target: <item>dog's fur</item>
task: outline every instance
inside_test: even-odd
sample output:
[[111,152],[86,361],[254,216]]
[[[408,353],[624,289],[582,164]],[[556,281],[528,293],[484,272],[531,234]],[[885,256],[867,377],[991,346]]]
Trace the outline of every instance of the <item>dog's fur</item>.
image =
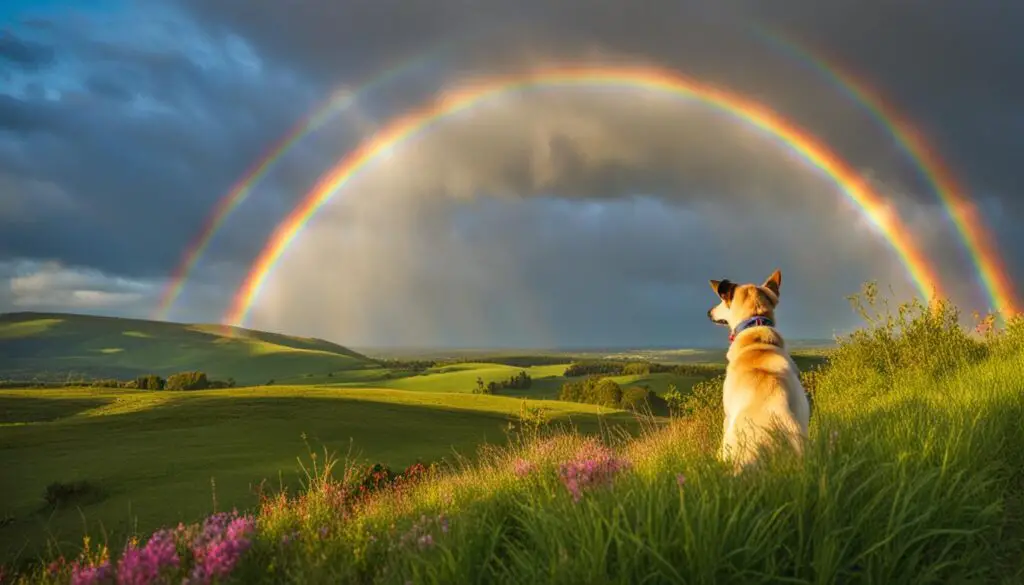
[[[757,461],[761,449],[770,445],[780,433],[801,456],[809,422],[809,403],[799,378],[799,370],[785,348],[784,341],[774,326],[759,325],[743,329],[736,335],[727,354],[728,365],[723,390],[724,432],[720,455],[723,460],[731,461],[736,471],[741,471]],[[749,284],[738,285],[726,280],[711,280],[709,284],[722,301],[707,312],[709,319],[718,324],[728,326],[731,332],[750,318],[757,316],[766,317],[775,325],[774,310],[780,300],[781,272],[777,270],[760,286]]]

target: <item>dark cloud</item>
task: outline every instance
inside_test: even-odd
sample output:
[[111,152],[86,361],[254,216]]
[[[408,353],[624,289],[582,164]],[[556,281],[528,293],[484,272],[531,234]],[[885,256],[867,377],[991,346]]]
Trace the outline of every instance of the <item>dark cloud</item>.
[[[776,0],[652,1],[639,6],[618,1],[378,0],[168,0],[132,5],[127,13],[25,15],[23,29],[0,34],[0,62],[16,65],[0,87],[0,260],[51,276],[17,281],[35,286],[61,271],[89,275],[88,291],[106,278],[140,284],[133,301],[144,307],[223,195],[304,115],[338,88],[352,88],[379,72],[419,61],[359,99],[280,160],[218,235],[182,299],[181,318],[213,321],[273,226],[337,158],[396,114],[466,80],[561,61],[644,64],[673,68],[752,97],[805,126],[874,179],[941,266],[959,301],[980,306],[977,285],[926,182],[881,126],[837,87],[764,37],[774,35],[803,42],[844,65],[908,114],[986,214],[1016,276],[1024,274],[1024,237],[1016,227],[1024,213],[1024,199],[1017,196],[1017,154],[1023,150],[1024,50],[1012,27],[1024,18],[1024,7],[1003,3]],[[699,318],[707,292],[702,282],[731,267],[754,280],[773,267],[758,242],[785,266],[787,289],[814,300],[793,314],[795,332],[819,336],[850,322],[842,297],[868,276],[888,277],[907,293],[902,271],[871,227],[850,221],[849,203],[819,175],[757,134],[703,110],[616,96],[605,102],[566,92],[497,105],[478,125],[446,124],[355,181],[290,250],[256,310],[257,324],[367,343],[440,339],[450,343],[601,343],[618,341],[671,343],[702,327],[698,320],[663,318],[683,306]],[[45,303],[119,298],[98,294],[46,296]],[[499,196],[499,204],[465,205],[484,196]],[[366,235],[345,214],[378,229]]]
[[5,62],[9,65],[29,70],[37,70],[50,64],[54,58],[53,48],[22,39],[8,31],[1,31],[0,36],[0,62]]

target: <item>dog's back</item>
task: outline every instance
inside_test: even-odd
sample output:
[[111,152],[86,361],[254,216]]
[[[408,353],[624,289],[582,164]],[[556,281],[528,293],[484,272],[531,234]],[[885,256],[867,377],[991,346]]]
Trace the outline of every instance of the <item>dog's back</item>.
[[723,405],[725,414],[722,455],[732,460],[741,469],[756,460],[760,448],[768,446],[773,439],[772,431],[781,431],[798,454],[803,452],[802,438],[807,436],[809,420],[809,405],[799,378],[799,370],[786,351],[781,336],[773,329],[759,327],[739,334],[729,351],[729,359],[723,391]]
[[785,348],[784,340],[774,326],[774,311],[779,299],[782,274],[776,270],[763,285],[737,285],[727,280],[709,282],[722,302],[708,311],[708,316],[713,322],[730,327],[732,344],[727,354],[728,363],[723,390],[723,406],[725,415],[721,453],[723,458],[732,460],[739,470],[757,460],[759,450],[772,444],[778,431],[800,455],[803,451],[803,440],[807,435],[810,410],[806,395],[799,378],[799,370]]

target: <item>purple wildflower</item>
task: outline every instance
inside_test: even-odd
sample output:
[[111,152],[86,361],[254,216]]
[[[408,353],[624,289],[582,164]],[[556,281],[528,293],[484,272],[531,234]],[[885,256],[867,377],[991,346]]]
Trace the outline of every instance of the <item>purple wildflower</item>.
[[683,487],[686,482],[686,476],[681,473],[676,475],[676,480],[679,487]]
[[588,488],[610,483],[614,476],[623,470],[629,467],[628,461],[614,456],[611,451],[603,447],[583,449],[578,453],[576,459],[561,465],[560,470],[560,478],[576,503],[582,498],[582,493]]
[[160,530],[152,535],[144,548],[140,549],[130,545],[125,551],[118,565],[117,580],[118,585],[147,585],[158,580],[163,572],[175,569],[180,565],[174,531]]
[[323,539],[327,537],[329,533],[329,528],[326,526],[322,526],[319,530],[319,535],[321,539]]
[[234,513],[230,515],[221,513],[207,518],[200,533],[192,544],[192,552],[195,559],[195,565],[190,576],[185,582],[189,585],[206,584],[229,575],[251,544],[250,536],[255,528],[255,520],[249,516],[238,516]]
[[104,561],[97,565],[81,565],[77,562],[72,564],[71,579],[71,585],[97,585],[110,583],[112,581],[113,571],[109,561]]

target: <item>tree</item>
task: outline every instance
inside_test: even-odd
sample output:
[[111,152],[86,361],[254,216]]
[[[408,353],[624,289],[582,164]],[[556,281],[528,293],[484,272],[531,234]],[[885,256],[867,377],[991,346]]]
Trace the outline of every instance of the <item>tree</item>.
[[662,397],[667,404],[671,414],[676,415],[682,414],[685,397],[674,384],[669,384],[665,392]]
[[205,373],[200,371],[194,371],[192,372],[184,372],[175,374],[168,377],[165,387],[168,390],[200,390],[210,388],[210,383]]
[[609,407],[618,407],[621,405],[623,393],[621,387],[615,381],[608,378],[602,378],[593,386],[593,403]]
[[161,390],[165,388],[165,380],[159,376],[154,374],[151,374],[137,378],[135,382],[136,388],[147,390]]

